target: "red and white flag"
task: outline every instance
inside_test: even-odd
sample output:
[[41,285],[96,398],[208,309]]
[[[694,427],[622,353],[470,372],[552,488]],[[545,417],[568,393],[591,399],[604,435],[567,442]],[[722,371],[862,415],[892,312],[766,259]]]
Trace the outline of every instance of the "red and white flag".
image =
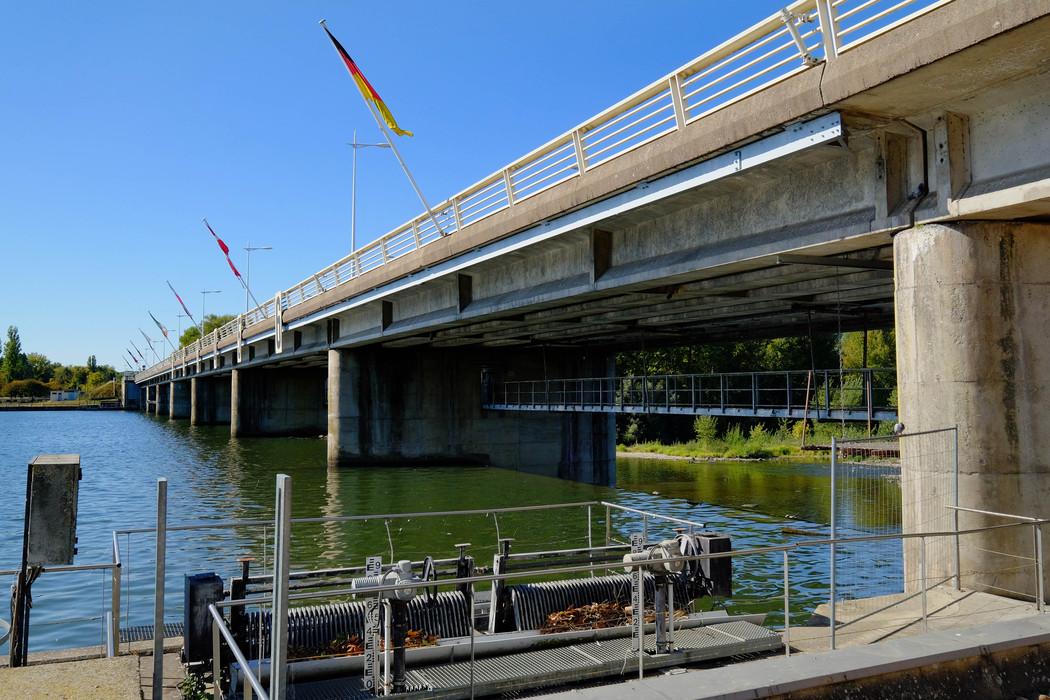
[[166,281],[169,287],[179,302],[187,317],[189,317],[196,326],[197,324],[192,314],[183,301],[180,296],[169,281]]
[[205,218],[204,223],[208,230],[215,239],[220,248],[223,252],[230,267],[233,272],[238,279],[241,279],[241,275],[230,257],[229,248],[225,242],[216,234]]

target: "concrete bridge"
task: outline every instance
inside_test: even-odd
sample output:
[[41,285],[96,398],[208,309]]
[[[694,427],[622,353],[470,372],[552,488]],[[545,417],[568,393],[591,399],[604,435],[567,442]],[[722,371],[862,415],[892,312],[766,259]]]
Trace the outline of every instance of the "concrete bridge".
[[620,348],[884,327],[897,328],[899,417],[913,431],[959,424],[962,502],[994,511],[1049,515],[1050,438],[1042,426],[1050,400],[1050,223],[1050,3],[1046,0],[801,0],[438,205],[441,231],[423,215],[284,291],[263,305],[136,376],[156,411],[197,423],[230,423],[232,435],[327,434],[329,463],[470,459],[598,483],[614,482],[614,428],[609,413],[491,411],[482,409],[482,371],[503,381],[614,376],[613,353]]

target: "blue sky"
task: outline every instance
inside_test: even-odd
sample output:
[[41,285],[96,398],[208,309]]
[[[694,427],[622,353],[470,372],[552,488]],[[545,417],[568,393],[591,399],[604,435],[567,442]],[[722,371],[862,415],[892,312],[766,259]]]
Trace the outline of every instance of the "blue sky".
[[[223,290],[208,298],[208,312],[243,312],[244,295],[200,221],[206,215],[243,270],[245,244],[272,245],[275,251],[253,255],[252,287],[259,299],[270,297],[349,252],[351,134],[356,127],[361,141],[382,138],[317,22],[322,16],[387,102],[401,125],[417,134],[398,143],[425,193],[434,202],[456,192],[773,12],[784,4],[761,0],[722,4],[703,0],[650,2],[536,0],[526,3],[402,2],[43,2],[5,3],[0,29],[0,230],[0,326],[18,325],[24,350],[41,352],[62,363],[83,363],[89,353],[120,368],[129,339],[143,347],[138,327],[158,338],[147,309],[175,330],[179,309],[164,281],[169,278],[198,315],[202,288]],[[389,151],[361,152],[358,189],[359,246],[419,213],[418,203]]]

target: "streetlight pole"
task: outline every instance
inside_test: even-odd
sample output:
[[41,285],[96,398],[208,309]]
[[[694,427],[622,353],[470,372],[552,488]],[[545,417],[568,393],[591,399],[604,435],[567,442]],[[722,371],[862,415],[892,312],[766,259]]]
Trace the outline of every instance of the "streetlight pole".
[[181,328],[182,319],[189,317],[187,314],[183,314],[179,313],[181,314],[177,314],[178,322],[178,333],[180,340],[182,335]]
[[246,267],[245,290],[245,313],[249,312],[250,278],[250,256],[253,251],[268,251],[272,250],[272,246],[262,246],[252,247],[249,240],[248,245],[244,249],[246,253]]
[[212,294],[221,293],[222,290],[201,290],[202,298],[201,327],[201,336],[200,340],[203,341],[204,328],[205,320],[205,305],[206,299],[208,294]]
[[351,231],[351,253],[356,252],[356,182],[357,160],[357,153],[359,149],[372,147],[379,148],[390,148],[390,144],[386,143],[358,143],[356,140],[356,130],[353,131],[353,141],[347,144],[353,149],[352,168]]

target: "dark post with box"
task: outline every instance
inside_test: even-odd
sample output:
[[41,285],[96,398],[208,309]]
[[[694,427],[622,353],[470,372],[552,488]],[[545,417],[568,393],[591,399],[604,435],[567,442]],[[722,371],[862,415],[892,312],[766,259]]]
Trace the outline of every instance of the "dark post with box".
[[22,558],[16,586],[12,613],[9,661],[12,667],[26,666],[28,649],[29,612],[32,604],[31,585],[47,566],[71,565],[77,550],[76,526],[79,482],[81,478],[80,457],[75,454],[59,455],[39,455],[29,462],[27,473]]

